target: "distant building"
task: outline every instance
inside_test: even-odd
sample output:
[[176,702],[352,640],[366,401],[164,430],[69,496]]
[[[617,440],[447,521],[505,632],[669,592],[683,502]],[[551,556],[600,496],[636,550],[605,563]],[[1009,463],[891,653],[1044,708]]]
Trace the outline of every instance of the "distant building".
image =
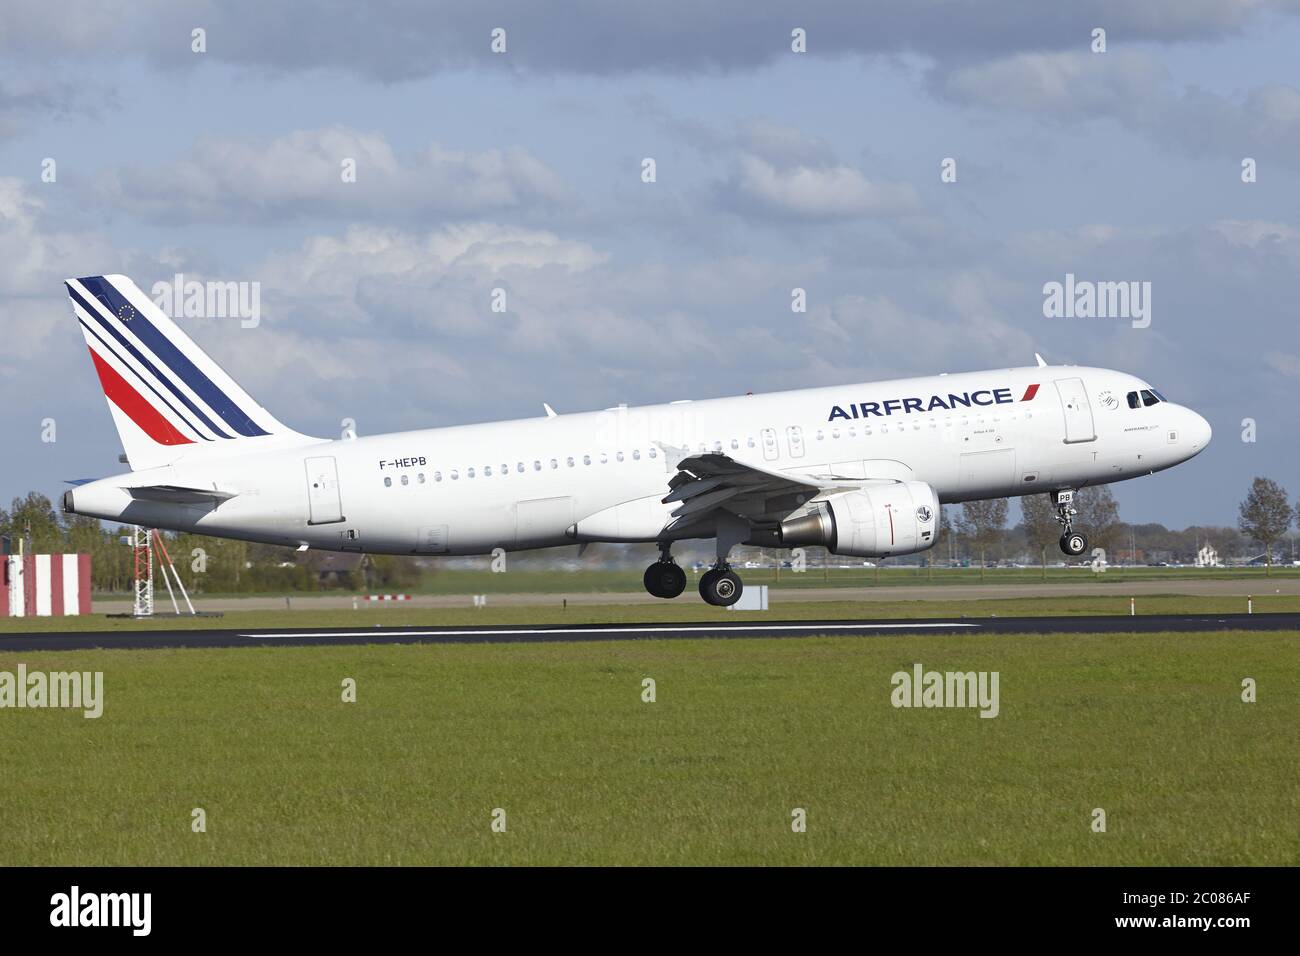
[[346,586],[356,582],[354,576],[362,568],[365,556],[354,552],[314,552],[307,562],[316,574],[319,584],[325,587]]

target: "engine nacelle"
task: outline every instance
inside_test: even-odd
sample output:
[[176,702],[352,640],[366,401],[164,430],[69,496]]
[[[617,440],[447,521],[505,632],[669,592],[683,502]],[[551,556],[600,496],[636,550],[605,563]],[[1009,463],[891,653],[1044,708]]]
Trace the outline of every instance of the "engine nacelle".
[[825,546],[833,554],[858,557],[881,557],[919,552],[932,547],[937,537],[940,504],[933,488],[925,482],[907,481],[880,485],[842,493],[814,502],[810,508],[782,522],[780,528],[781,545],[788,547],[807,545]]

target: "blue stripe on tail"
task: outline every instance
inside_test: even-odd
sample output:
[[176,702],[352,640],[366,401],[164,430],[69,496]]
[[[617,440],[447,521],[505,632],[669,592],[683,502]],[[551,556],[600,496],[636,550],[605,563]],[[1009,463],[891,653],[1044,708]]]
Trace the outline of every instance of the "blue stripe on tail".
[[139,310],[128,302],[112,284],[102,277],[96,276],[77,280],[116,316],[131,315],[131,331],[173,372],[232,428],[244,437],[256,437],[270,434],[258,426],[235,402],[200,370]]

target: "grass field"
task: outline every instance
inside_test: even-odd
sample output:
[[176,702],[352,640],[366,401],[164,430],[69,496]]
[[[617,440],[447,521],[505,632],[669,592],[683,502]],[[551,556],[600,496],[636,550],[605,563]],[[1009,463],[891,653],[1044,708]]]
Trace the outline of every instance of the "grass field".
[[[837,620],[844,619],[1129,614],[1128,595],[1082,595],[1059,597],[938,601],[832,601],[778,603],[768,612],[729,612],[694,600],[632,605],[573,605],[566,609],[553,603],[527,607],[437,608],[390,606],[364,606],[359,610],[327,609],[231,611],[218,618],[164,618],[141,620],[93,615],[80,617],[0,618],[0,649],[5,633],[40,631],[102,631],[171,630],[181,628],[245,628],[472,625],[520,624],[529,625],[599,623],[653,623],[718,620]],[[1245,613],[1246,601],[1240,596],[1170,595],[1143,595],[1137,603],[1138,614],[1186,614]],[[1254,597],[1255,612],[1300,611],[1300,595],[1266,595]]]
[[[548,863],[1085,864],[1300,864],[1300,634],[1231,634],[620,642],[598,644],[356,647],[6,653],[0,645],[0,670],[103,670],[106,703],[100,720],[54,710],[0,710],[0,864],[544,864]],[[1001,714],[982,720],[974,710],[906,710],[890,706],[890,675],[917,662],[936,670],[999,671]],[[507,833],[490,833],[490,813],[499,806],[507,813]],[[1258,681],[1259,703],[1240,701],[1242,678]],[[806,808],[808,832],[791,833],[791,810]],[[344,677],[357,680],[357,703],[339,700]],[[1091,810],[1106,810],[1108,833],[1091,832]],[[207,812],[207,833],[189,829],[195,806]],[[657,681],[657,702],[640,700],[645,677]]]

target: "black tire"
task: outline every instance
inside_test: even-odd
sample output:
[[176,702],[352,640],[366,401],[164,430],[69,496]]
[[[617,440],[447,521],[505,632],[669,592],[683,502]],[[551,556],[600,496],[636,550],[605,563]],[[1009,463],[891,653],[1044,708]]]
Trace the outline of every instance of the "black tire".
[[659,598],[670,599],[678,597],[684,591],[686,584],[686,574],[677,564],[669,562],[657,562],[647,567],[643,579],[643,583],[648,593]]
[[1074,531],[1061,535],[1060,544],[1061,551],[1068,556],[1078,557],[1086,553],[1088,549],[1088,537],[1080,532]]
[[739,576],[729,570],[725,571],[714,569],[705,573],[700,579],[699,586],[701,597],[708,603],[714,606],[725,607],[735,604],[740,598],[743,591],[743,584]]

